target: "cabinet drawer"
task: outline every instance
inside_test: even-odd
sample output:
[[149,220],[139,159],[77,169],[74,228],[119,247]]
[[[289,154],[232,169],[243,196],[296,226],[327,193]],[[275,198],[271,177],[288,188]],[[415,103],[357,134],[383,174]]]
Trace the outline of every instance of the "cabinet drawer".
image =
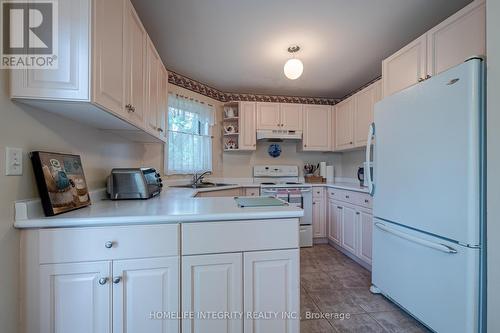
[[179,224],[170,224],[168,225],[126,226],[104,227],[51,229],[43,229],[39,231],[39,263],[55,263],[123,259],[168,256],[179,255]]
[[260,188],[258,188],[252,187],[254,188],[248,187],[250,188],[245,188],[244,193],[245,196],[260,196]]
[[186,223],[182,224],[182,255],[190,255],[216,253],[239,252],[259,250],[286,249],[295,248],[299,248],[299,219],[281,219],[279,220],[265,220],[231,221],[218,222]]
[[355,197],[354,197],[356,202],[354,203],[356,204],[363,207],[370,208],[371,210],[372,206],[372,198],[369,194],[363,193],[356,193]]
[[350,193],[351,192],[333,188],[329,188],[328,191],[328,199],[331,200],[340,200],[349,202],[346,197],[350,197]]
[[324,193],[324,188],[320,187],[313,187],[313,198],[319,198],[323,197]]

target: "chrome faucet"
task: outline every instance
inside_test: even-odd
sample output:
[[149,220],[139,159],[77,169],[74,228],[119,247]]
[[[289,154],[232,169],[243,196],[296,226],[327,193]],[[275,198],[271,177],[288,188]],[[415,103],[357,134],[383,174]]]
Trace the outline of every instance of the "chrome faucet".
[[193,175],[193,181],[192,186],[195,187],[199,184],[203,183],[204,181],[204,177],[208,175],[211,175],[212,173],[211,171],[207,171],[197,175],[199,174],[195,173]]

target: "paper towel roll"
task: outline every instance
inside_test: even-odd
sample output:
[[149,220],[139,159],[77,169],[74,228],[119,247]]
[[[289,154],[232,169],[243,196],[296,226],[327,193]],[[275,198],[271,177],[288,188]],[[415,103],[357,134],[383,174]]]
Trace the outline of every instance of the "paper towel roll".
[[334,181],[334,166],[332,165],[330,166],[326,166],[326,181],[329,183],[333,183]]
[[320,176],[324,178],[326,178],[326,162],[320,162],[320,169],[319,173],[320,171]]

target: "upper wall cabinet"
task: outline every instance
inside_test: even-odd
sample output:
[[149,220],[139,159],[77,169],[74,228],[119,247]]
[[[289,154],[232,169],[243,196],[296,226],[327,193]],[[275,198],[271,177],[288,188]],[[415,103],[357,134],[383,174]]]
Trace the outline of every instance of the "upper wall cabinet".
[[131,3],[127,1],[125,5],[125,27],[124,31],[125,37],[124,45],[125,77],[125,91],[124,100],[125,110],[130,116],[133,122],[139,125],[143,125],[146,121],[145,116],[147,106],[146,91],[146,77],[147,73],[146,68],[147,60],[148,36],[134,8]]
[[485,36],[486,30],[485,22],[486,10],[484,0],[476,0],[428,32],[383,61],[382,66],[383,88],[383,97],[388,96],[463,62],[470,57],[486,55],[486,40]]
[[257,130],[264,130],[268,129],[273,130],[289,130],[294,131],[302,130],[302,104],[283,103],[257,102]]
[[331,150],[331,140],[332,130],[331,125],[332,107],[328,105],[303,105],[303,130],[302,150],[307,151],[327,151]]
[[472,56],[481,56],[485,55],[486,47],[486,6],[485,1],[475,1],[431,30],[427,34],[427,73],[430,75],[435,75],[463,62],[463,61]]
[[369,126],[373,121],[374,104],[381,99],[381,81],[379,80],[357,93],[354,97],[354,146],[357,147],[365,146],[367,142],[367,135]]
[[36,70],[28,69],[11,71],[11,97],[34,107],[56,113],[96,128],[115,132],[134,141],[145,142],[164,142],[165,136],[159,131],[161,119],[159,115],[160,101],[166,104],[167,84],[161,84],[161,77],[165,77],[165,73],[160,70],[163,66],[156,53],[156,62],[153,69],[157,77],[153,79],[156,85],[154,108],[152,114],[148,115],[147,80],[147,34],[129,0],[67,0],[59,2],[58,9],[59,49],[57,70]]
[[263,129],[261,130],[268,129],[281,129],[280,105],[279,103],[263,102],[256,102],[257,110],[257,130]]
[[400,50],[382,62],[383,92],[384,96],[388,96],[396,92],[406,88],[416,83],[425,78],[426,68],[426,54],[427,40],[426,35],[423,35]]
[[334,106],[333,119],[332,125],[335,130],[332,145],[334,151],[340,151],[349,150],[365,146],[367,139],[367,133],[369,125],[373,122],[373,113],[375,103],[381,99],[381,81],[379,80],[372,84],[345,100],[339,103]]
[[334,106],[335,128],[335,146],[334,150],[343,150],[355,147],[354,146],[353,138],[354,136],[354,99],[351,97]]
[[302,123],[303,121],[302,116],[303,108],[303,104],[281,103],[280,105],[280,109],[281,129],[286,130],[295,131],[299,131],[303,129]]
[[256,102],[239,102],[240,123],[239,124],[240,128],[239,139],[239,150],[256,150]]

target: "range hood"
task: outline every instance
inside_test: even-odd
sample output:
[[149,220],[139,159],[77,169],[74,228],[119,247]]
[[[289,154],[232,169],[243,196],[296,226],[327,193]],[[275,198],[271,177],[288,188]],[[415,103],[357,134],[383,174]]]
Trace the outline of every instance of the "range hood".
[[290,140],[301,140],[302,138],[302,131],[280,130],[257,130],[257,140],[271,139]]

